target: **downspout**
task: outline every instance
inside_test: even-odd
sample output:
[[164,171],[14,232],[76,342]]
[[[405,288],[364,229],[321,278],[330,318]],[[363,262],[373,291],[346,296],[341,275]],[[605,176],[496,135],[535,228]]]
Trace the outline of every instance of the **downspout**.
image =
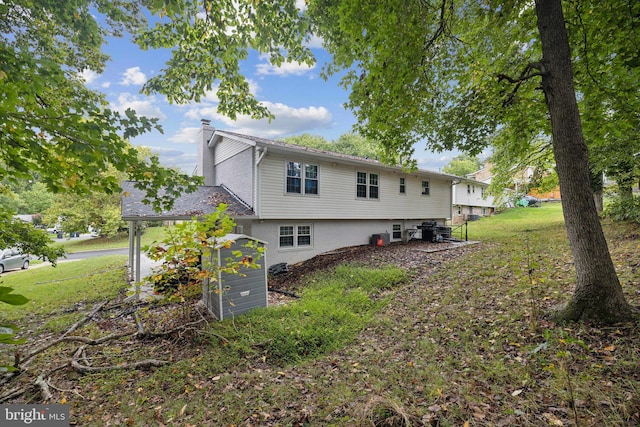
[[255,160],[254,165],[254,169],[253,173],[254,177],[253,204],[254,210],[257,216],[260,217],[259,198],[259,187],[260,183],[259,176],[259,166],[262,161],[267,153],[267,146],[256,149],[256,153],[258,156]]
[[453,212],[454,210],[453,205],[454,201],[458,204],[459,204],[459,200],[458,202],[455,192],[456,190],[455,186],[462,183],[462,180],[459,180],[455,179],[450,182],[450,189],[451,187],[450,195],[451,199],[449,204],[450,208],[450,213],[451,223],[453,226],[454,220],[454,216]]

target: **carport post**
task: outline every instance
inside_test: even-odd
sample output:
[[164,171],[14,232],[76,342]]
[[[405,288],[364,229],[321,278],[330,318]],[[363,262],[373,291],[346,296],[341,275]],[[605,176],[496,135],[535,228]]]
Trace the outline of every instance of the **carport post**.
[[140,280],[141,256],[141,220],[137,220],[135,228],[136,238],[136,258],[135,277],[135,281],[137,286],[139,286]]
[[129,242],[128,249],[129,247],[128,262],[129,271],[128,276],[128,280],[132,282],[134,275],[134,260],[135,250],[134,243],[135,221],[129,221]]

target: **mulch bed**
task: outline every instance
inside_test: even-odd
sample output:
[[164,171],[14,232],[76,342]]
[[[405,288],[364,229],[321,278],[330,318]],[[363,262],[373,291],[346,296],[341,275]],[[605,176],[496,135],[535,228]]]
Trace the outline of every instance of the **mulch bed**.
[[437,243],[419,240],[412,240],[406,243],[400,242],[394,242],[381,247],[373,245],[364,245],[348,247],[318,255],[310,259],[289,266],[289,272],[269,276],[268,280],[269,290],[295,292],[301,285],[305,277],[315,272],[326,270],[341,264],[367,265],[372,266],[394,265],[413,271],[419,271],[439,265],[443,257],[448,258],[447,250],[466,246],[477,242],[460,242],[456,241]]

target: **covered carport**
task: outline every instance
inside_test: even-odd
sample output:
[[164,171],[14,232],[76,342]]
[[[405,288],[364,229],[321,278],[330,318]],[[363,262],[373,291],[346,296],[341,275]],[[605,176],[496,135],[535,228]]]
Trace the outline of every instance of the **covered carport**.
[[197,219],[214,212],[221,203],[228,205],[227,212],[233,219],[240,216],[244,218],[254,216],[253,209],[233,194],[230,190],[223,186],[201,186],[195,192],[183,194],[175,200],[171,210],[156,212],[151,205],[143,202],[146,196],[145,192],[136,188],[134,181],[124,181],[122,185],[121,218],[129,223],[129,235],[128,256],[129,280],[139,285],[141,278],[141,238],[144,221],[172,221]]

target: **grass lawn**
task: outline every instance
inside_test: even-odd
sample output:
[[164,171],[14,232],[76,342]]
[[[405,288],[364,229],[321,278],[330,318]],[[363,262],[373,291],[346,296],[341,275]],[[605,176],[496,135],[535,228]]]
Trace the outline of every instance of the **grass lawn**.
[[[146,333],[172,329],[175,325],[202,321],[201,311],[193,304],[165,304],[131,307],[116,304],[102,311],[72,335],[94,340],[127,330],[131,335],[91,346],[85,341],[65,342],[38,356],[27,371],[2,388],[24,388],[10,403],[42,402],[42,390],[32,385],[37,373],[45,372],[51,387],[51,403],[69,403],[73,422],[82,425],[222,425],[274,425],[583,426],[640,426],[640,322],[604,327],[583,324],[557,325],[545,319],[545,311],[569,298],[573,289],[574,273],[559,204],[545,204],[539,208],[514,209],[469,224],[469,238],[481,244],[424,255],[429,270],[405,271],[395,266],[370,267],[371,259],[308,276],[300,289],[301,299],[222,322],[212,321],[175,333],[136,340],[133,336],[142,326]],[[636,223],[603,223],[624,292],[632,305],[640,306],[640,228]],[[66,318],[68,312],[88,314],[92,307],[59,297],[45,310],[48,320],[56,325],[44,331],[63,331],[79,319]],[[112,369],[99,371],[99,367],[121,367],[140,360],[162,360],[170,363],[149,369]],[[35,304],[12,318],[25,328],[43,331],[30,322]],[[115,278],[114,286],[86,294],[86,301],[96,301],[115,293],[120,286]],[[96,369],[82,373],[65,365],[74,353],[78,362]],[[43,298],[64,283],[40,283]],[[27,292],[33,270],[21,274]],[[74,292],[82,300],[87,287]],[[98,267],[86,265],[84,271],[100,271]]]
[[[92,250],[113,249],[124,248],[128,247],[129,238],[127,233],[123,233],[111,238],[100,237],[88,239],[83,239],[69,238],[65,239],[60,243],[69,253]],[[166,227],[146,227],[141,239],[142,246],[150,244],[154,241],[159,241],[166,229]]]

